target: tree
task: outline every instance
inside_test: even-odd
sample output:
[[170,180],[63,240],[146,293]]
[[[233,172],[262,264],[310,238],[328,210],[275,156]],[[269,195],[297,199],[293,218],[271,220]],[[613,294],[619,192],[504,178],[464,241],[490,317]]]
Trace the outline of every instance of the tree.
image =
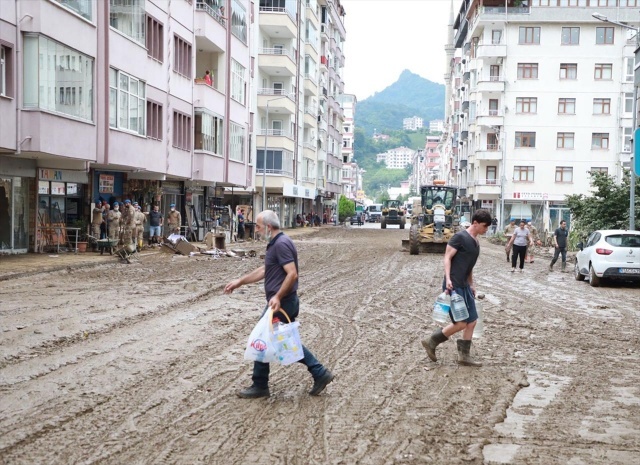
[[[624,171],[622,183],[617,184],[614,177],[604,173],[592,172],[591,177],[592,194],[588,196],[581,194],[570,195],[565,198],[573,216],[572,229],[581,237],[585,237],[594,230],[603,229],[627,229],[629,225],[630,178],[629,171]],[[638,200],[640,193],[640,189],[637,183],[635,196]],[[640,219],[638,208],[636,204],[636,225]]]
[[355,203],[342,194],[339,199],[338,210],[338,221],[342,222],[349,218],[355,214]]

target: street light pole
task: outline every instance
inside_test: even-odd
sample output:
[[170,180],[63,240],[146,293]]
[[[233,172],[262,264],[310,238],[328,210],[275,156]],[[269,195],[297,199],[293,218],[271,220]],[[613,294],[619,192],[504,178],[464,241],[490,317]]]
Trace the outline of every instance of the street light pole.
[[610,20],[605,16],[596,12],[591,16],[601,21],[617,25],[624,28],[635,31],[636,45],[636,50],[634,50],[634,82],[632,127],[631,147],[630,168],[630,180],[629,229],[635,231],[635,194],[636,174],[634,170],[634,156],[636,144],[635,136],[635,132],[637,125],[637,113],[638,87],[635,76],[637,64],[636,56],[640,47],[640,28],[635,27],[625,23]]
[[264,137],[263,167],[262,188],[262,211],[266,211],[266,168],[267,150],[268,144],[269,122],[269,106],[270,102],[284,98],[288,98],[288,95],[284,95],[273,99],[267,100],[266,105],[266,125]]

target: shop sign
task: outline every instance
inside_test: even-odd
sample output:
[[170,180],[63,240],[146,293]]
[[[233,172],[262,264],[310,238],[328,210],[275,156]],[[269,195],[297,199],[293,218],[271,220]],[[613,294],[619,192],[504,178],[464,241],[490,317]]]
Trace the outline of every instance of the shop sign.
[[84,171],[80,171],[64,170],[44,168],[38,168],[38,179],[43,180],[65,182],[74,182],[78,183],[87,184],[88,182],[88,174]]
[[290,197],[303,198],[310,199],[314,199],[316,194],[314,188],[310,188],[298,185],[291,184],[287,184],[283,186],[283,196]]
[[100,174],[99,177],[99,193],[114,193],[114,185],[115,179],[114,175]]
[[548,195],[544,193],[528,192],[515,192],[514,191],[512,199],[535,200],[543,200]]

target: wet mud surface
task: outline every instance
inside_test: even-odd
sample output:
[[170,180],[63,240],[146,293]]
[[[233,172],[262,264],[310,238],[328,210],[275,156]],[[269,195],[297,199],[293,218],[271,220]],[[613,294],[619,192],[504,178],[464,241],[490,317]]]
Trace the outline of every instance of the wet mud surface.
[[[478,292],[484,293],[484,336],[474,340],[472,353],[485,364],[482,368],[458,367],[453,340],[438,347],[439,363],[430,362],[419,342],[436,328],[429,315],[443,276],[442,255],[409,255],[400,245],[408,230],[328,227],[294,236],[300,259],[301,334],[303,341],[337,377],[319,398],[307,395],[313,381],[304,366],[272,367],[270,399],[240,400],[234,393],[250,383],[251,363],[243,361],[244,345],[264,303],[261,283],[241,288],[230,295],[222,295],[224,284],[262,264],[259,258],[208,258],[150,254],[130,266],[108,261],[97,266],[18,277],[0,283],[0,464],[393,464],[400,463],[640,464],[640,288],[620,283],[598,289],[573,279],[572,273],[548,272],[549,256],[541,255],[521,273],[510,274],[503,249],[484,240],[475,273]],[[264,243],[252,247],[262,253]]]

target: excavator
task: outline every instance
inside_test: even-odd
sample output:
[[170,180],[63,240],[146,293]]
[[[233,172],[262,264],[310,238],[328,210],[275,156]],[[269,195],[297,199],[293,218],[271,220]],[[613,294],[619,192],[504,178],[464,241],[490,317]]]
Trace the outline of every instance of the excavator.
[[455,211],[457,188],[447,186],[444,180],[435,180],[432,185],[421,185],[420,193],[421,199],[420,212],[417,216],[415,207],[408,240],[402,240],[403,247],[408,248],[411,255],[416,255],[421,252],[430,253],[444,253],[448,241],[459,229],[459,218]]

